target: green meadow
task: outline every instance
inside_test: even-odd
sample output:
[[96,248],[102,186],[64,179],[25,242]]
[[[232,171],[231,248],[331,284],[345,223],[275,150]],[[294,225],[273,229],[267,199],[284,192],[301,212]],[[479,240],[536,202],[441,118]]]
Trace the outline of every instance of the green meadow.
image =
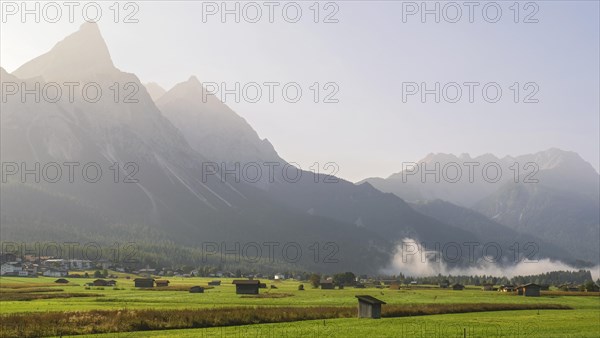
[[[83,313],[101,310],[158,311],[166,316],[171,312],[202,310],[210,316],[210,312],[247,310],[251,313],[257,308],[270,308],[292,313],[295,308],[317,313],[319,309],[340,309],[334,315],[332,311],[306,316],[302,314],[286,316],[278,311],[259,317],[247,316],[239,320],[211,319],[210,326],[216,327],[154,330],[155,327],[205,327],[206,321],[201,323],[193,319],[179,326],[162,326],[155,324],[128,326],[142,328],[133,332],[116,332],[124,330],[123,326],[101,334],[91,326],[84,336],[111,337],[117,336],[130,337],[281,337],[404,337],[596,337],[600,336],[600,296],[596,293],[575,296],[562,293],[543,292],[541,297],[526,297],[498,292],[483,292],[480,287],[470,286],[461,291],[422,286],[394,290],[387,288],[373,288],[359,289],[348,287],[341,290],[324,290],[312,288],[308,282],[260,280],[268,285],[266,289],[260,289],[260,296],[237,295],[231,278],[219,278],[223,283],[201,293],[188,293],[187,288],[195,285],[206,286],[213,278],[167,278],[171,283],[167,288],[139,289],[134,287],[132,275],[129,280],[121,273],[115,287],[84,287],[85,283],[92,282],[94,278],[69,278],[70,284],[56,284],[53,278],[42,277],[34,278],[0,277],[0,311],[3,337],[19,336],[5,327],[15,313],[25,324],[28,317],[41,320],[52,314],[77,311]],[[386,302],[382,319],[356,319],[354,311],[357,294],[371,295]],[[497,306],[500,310],[504,304],[542,309],[435,314],[428,314],[438,306],[458,312],[454,307],[466,306],[472,308]],[[423,310],[397,314],[386,313],[386,309],[411,309],[416,307]],[[561,305],[570,309],[543,309],[554,305]],[[299,284],[304,284],[305,291],[298,290]]]

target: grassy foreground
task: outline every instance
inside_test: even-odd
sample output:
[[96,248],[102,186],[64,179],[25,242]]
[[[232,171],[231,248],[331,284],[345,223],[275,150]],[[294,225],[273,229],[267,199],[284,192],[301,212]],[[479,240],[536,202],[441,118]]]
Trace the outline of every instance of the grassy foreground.
[[289,323],[267,324],[219,328],[160,331],[131,332],[117,335],[113,334],[89,335],[84,337],[154,337],[180,337],[184,338],[201,337],[392,337],[462,337],[466,331],[466,337],[574,337],[598,338],[600,327],[600,319],[598,311],[580,311],[543,310],[539,311],[511,311],[438,315],[418,317],[386,318],[376,320],[348,318],[344,319],[306,321]]
[[[170,330],[184,328],[201,328],[234,326],[267,323],[283,323],[319,319],[355,318],[356,309],[352,307],[239,307],[227,308],[184,310],[126,310],[71,312],[56,312],[2,315],[1,333],[3,336],[30,337],[95,333],[109,333],[139,331]],[[413,304],[408,306],[392,305],[384,307],[382,314],[384,318],[406,317],[453,313],[465,313],[510,310],[546,309],[561,310],[572,310],[572,308],[557,304]]]
[[[390,337],[408,336],[416,337],[478,337],[600,337],[600,298],[597,293],[577,294],[546,293],[541,297],[525,297],[497,292],[483,292],[479,287],[469,287],[462,291],[425,287],[396,290],[370,288],[364,289],[323,290],[313,289],[305,282],[305,291],[298,291],[299,281],[263,281],[277,289],[261,289],[259,297],[237,295],[230,279],[221,279],[222,285],[207,290],[201,294],[192,294],[186,291],[189,286],[198,285],[205,286],[213,278],[169,278],[171,286],[158,292],[133,288],[133,281],[120,277],[116,288],[86,288],[82,285],[94,279],[72,279],[70,284],[54,284],[55,278],[32,278],[0,277],[0,312],[2,324],[1,337],[42,336],[77,333],[97,337],[359,337],[363,336]],[[380,320],[356,319],[356,294],[368,294],[388,302],[383,308],[384,318]],[[572,308],[571,310],[546,309],[555,305]],[[69,332],[68,327],[78,329]]]

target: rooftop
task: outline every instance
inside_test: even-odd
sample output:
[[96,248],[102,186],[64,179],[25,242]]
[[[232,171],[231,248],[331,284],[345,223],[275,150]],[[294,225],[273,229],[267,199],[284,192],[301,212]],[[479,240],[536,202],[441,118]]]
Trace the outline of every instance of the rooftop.
[[368,295],[357,295],[354,297],[358,298],[359,301],[364,302],[371,304],[386,304],[386,302],[380,300]]
[[260,281],[258,280],[235,280],[231,283],[233,284],[240,285],[256,285],[260,284]]

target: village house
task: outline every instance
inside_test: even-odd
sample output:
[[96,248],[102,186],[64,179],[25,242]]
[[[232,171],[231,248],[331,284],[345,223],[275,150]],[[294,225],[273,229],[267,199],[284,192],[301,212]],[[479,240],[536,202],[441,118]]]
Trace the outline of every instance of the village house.
[[559,289],[562,291],[575,292],[579,291],[579,287],[571,283],[567,283],[560,286],[559,285]]
[[150,275],[155,274],[156,270],[151,268],[144,268],[139,270],[138,273],[144,275]]
[[22,277],[29,277],[31,274],[31,272],[27,270],[23,269],[17,272],[17,276]]
[[236,294],[257,294],[259,293],[259,289],[260,281],[258,280],[235,280],[231,283],[235,285],[236,285]]
[[283,280],[285,279],[285,275],[280,273],[278,273],[274,275],[274,280]]
[[0,264],[3,264],[9,262],[17,262],[18,258],[17,257],[14,253],[6,252],[7,253],[4,252],[0,253]]
[[136,278],[135,280],[134,278],[134,283],[135,287],[147,288],[151,288],[154,287],[154,281],[156,281],[152,278]]
[[72,259],[67,261],[69,268],[69,269],[76,270],[82,270],[91,269],[92,267],[92,263],[90,260]]
[[113,265],[114,264],[110,261],[106,259],[101,259],[95,262],[95,263],[100,266],[101,269],[108,269],[112,267]]
[[4,262],[0,267],[0,275],[14,275],[18,274],[18,272],[22,270],[21,264],[17,262]]
[[381,318],[381,305],[386,303],[380,300],[368,295],[359,295],[355,296],[358,300],[358,318],[368,318],[377,319]]
[[59,259],[51,258],[53,259],[49,259],[42,261],[42,265],[49,268],[59,270],[65,270],[69,268],[69,265],[67,260],[63,259]]
[[23,260],[29,262],[34,262],[39,263],[44,261],[45,260],[50,259],[53,257],[45,256],[39,256],[28,254],[27,254],[23,256]]
[[504,292],[514,292],[515,290],[515,286],[513,285],[502,285],[499,287],[499,291]]
[[64,277],[68,276],[68,271],[66,270],[50,269],[46,269],[42,274],[43,276],[50,277]]

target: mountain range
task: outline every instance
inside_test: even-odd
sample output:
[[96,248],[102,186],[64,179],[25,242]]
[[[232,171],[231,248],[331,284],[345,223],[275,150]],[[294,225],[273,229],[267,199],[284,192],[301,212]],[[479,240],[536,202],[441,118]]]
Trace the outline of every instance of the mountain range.
[[[448,154],[430,154],[418,163],[418,168],[433,169],[437,163],[443,172],[443,167],[447,165],[447,174],[442,176],[439,183],[435,182],[435,177],[431,174],[424,177],[411,165],[406,165],[407,171],[394,174],[387,178],[370,178],[363,181],[371,184],[379,190],[392,193],[419,206],[418,211],[430,210],[439,204],[426,202],[442,200],[479,213],[491,220],[521,233],[535,236],[568,252],[574,256],[584,260],[597,261],[599,256],[600,220],[600,179],[593,167],[576,153],[557,149],[550,149],[533,154],[511,157],[498,158],[490,154],[472,158],[466,154],[459,156]],[[463,176],[455,182],[456,172],[449,171],[457,165],[461,168]],[[474,168],[471,182],[468,176],[469,164]],[[491,168],[485,177],[482,168],[487,165]],[[501,175],[496,179],[496,167],[500,168]]]
[[[87,164],[93,163],[102,170],[102,179],[93,183],[76,175],[73,183],[63,179],[55,183],[12,174],[0,191],[2,210],[0,219],[3,240],[28,241],[101,241],[129,240],[147,243],[174,243],[180,247],[199,248],[205,242],[225,243],[228,248],[255,242],[298,243],[303,252],[297,263],[303,269],[318,271],[376,273],[388,264],[400,242],[406,238],[427,242],[498,242],[506,251],[515,242],[538,242],[540,256],[583,264],[598,263],[598,189],[598,174],[576,154],[555,149],[514,159],[524,164],[531,161],[539,164],[539,184],[513,183],[508,179],[492,184],[407,184],[397,180],[401,173],[385,179],[369,179],[356,184],[337,178],[301,170],[299,180],[285,179],[287,173],[298,171],[281,158],[268,140],[260,138],[248,122],[215,97],[207,93],[199,80],[194,76],[166,91],[156,84],[143,85],[136,75],[116,69],[97,24],[85,23],[79,30],[58,43],[48,52],[28,62],[10,74],[1,68],[0,81],[23,84],[28,88],[66,82],[95,83],[105,91],[96,103],[77,95],[73,101],[65,95],[55,102],[24,100],[18,95],[12,95],[1,105],[0,130],[2,162],[23,165],[28,169],[53,163],[78,162],[77,172]],[[263,168],[263,175],[257,180],[233,179],[223,170],[254,163]],[[314,244],[335,243],[336,265],[315,260],[310,248]],[[450,155],[430,155],[423,161],[465,161]],[[512,159],[486,157],[471,160],[493,160],[508,168]],[[265,174],[265,162],[274,168],[270,176]],[[127,94],[135,94],[135,102],[126,102]],[[469,264],[462,260],[453,264]],[[119,95],[114,95],[116,84]]]

